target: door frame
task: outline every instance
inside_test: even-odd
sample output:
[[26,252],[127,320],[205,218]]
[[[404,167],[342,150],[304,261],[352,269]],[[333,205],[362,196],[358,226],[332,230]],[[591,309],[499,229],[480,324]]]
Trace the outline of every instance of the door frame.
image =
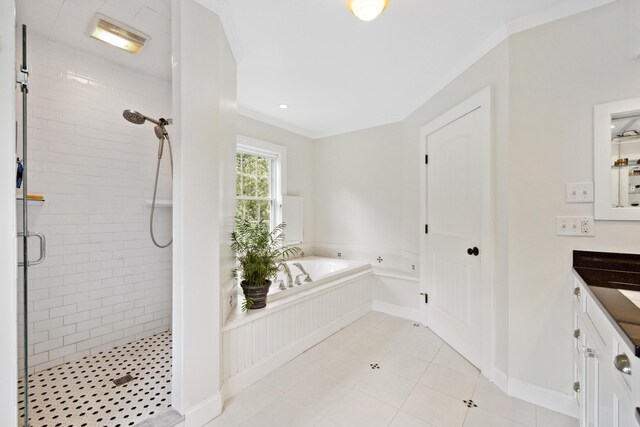
[[[484,344],[481,353],[481,364],[480,369],[487,378],[493,381],[493,371],[495,356],[494,300],[493,269],[494,265],[493,212],[494,202],[492,152],[493,154],[492,86],[488,86],[483,89],[420,128],[419,138],[420,162],[419,193],[418,197],[420,208],[421,231],[420,244],[420,292],[428,294],[431,290],[427,280],[427,269],[428,235],[423,228],[423,224],[428,224],[427,189],[427,165],[424,160],[427,153],[427,142],[428,136],[468,114],[477,110],[482,114],[483,121],[487,124],[479,141],[483,144],[481,152],[482,157],[480,161],[485,165],[479,178],[484,192],[480,214],[481,218],[481,240],[478,247],[483,248],[481,259],[481,270],[482,304],[481,313],[483,325],[482,330],[482,340]],[[423,323],[428,327],[428,304],[421,304],[420,317]]]

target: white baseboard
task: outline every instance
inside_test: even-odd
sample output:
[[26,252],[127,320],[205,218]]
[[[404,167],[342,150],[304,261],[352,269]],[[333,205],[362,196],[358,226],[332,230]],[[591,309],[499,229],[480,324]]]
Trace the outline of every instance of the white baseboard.
[[573,395],[569,395],[553,390],[514,378],[510,378],[502,371],[494,365],[491,379],[502,391],[511,396],[574,418],[579,418],[579,409],[576,401]]
[[312,347],[371,311],[371,302],[363,304],[346,315],[339,318],[324,326],[308,336],[260,363],[255,365],[249,369],[232,376],[225,381],[222,388],[225,399],[232,397],[258,381]]
[[493,369],[493,373],[492,371],[493,376],[491,379],[504,393],[508,394],[508,382],[509,378],[508,377],[503,371],[498,368],[494,366]]
[[184,427],[202,427],[211,421],[222,413],[223,405],[222,395],[220,392],[199,403],[185,412],[186,414],[184,420]]
[[575,418],[579,418],[579,410],[576,400],[573,395],[566,394],[514,378],[508,378],[508,395],[521,399],[537,405],[563,414]]
[[393,316],[402,318],[418,322],[422,321],[421,320],[421,315],[420,310],[405,307],[373,300],[372,305],[372,310],[383,313]]

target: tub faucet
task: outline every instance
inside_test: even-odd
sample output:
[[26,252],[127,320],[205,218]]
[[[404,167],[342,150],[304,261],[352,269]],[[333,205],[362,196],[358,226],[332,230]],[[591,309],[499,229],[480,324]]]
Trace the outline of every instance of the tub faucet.
[[300,270],[303,273],[296,276],[295,283],[297,285],[301,285],[303,282],[301,281],[301,277],[305,277],[304,281],[304,283],[308,283],[312,282],[312,280],[309,274],[299,262],[297,262],[292,264]]
[[289,266],[285,262],[281,262],[278,264],[278,268],[284,270],[285,273],[287,278],[287,286],[290,288],[294,287],[293,282],[292,275]]
[[282,279],[278,279],[275,283],[277,285],[280,290],[286,290],[286,287],[283,280]]
[[295,279],[295,285],[298,286],[302,285],[303,284],[303,280],[302,282],[301,277],[305,277],[304,282],[305,283],[311,282],[311,281],[310,277],[306,274],[298,274]]

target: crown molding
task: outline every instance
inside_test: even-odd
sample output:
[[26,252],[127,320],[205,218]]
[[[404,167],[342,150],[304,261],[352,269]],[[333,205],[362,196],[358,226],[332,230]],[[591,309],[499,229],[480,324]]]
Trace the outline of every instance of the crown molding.
[[417,104],[408,109],[404,119],[408,117],[467,70],[501,43],[518,33],[537,27],[610,3],[616,0],[568,0],[564,2],[548,7],[536,13],[512,20],[503,25],[489,37],[476,49],[470,55],[465,58],[442,79],[426,91]]
[[546,8],[538,12],[531,14],[509,21],[506,26],[509,36],[552,22],[592,9],[614,2],[616,0],[567,0],[563,2]]

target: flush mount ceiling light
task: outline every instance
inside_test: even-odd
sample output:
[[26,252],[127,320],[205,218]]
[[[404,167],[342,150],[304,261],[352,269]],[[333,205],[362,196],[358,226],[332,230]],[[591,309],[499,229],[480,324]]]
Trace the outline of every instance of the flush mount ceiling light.
[[363,21],[371,21],[377,18],[386,8],[389,4],[391,0],[347,0],[346,3],[349,10],[359,19]]
[[281,104],[280,103],[279,108],[285,110],[289,108],[290,107],[286,104]]
[[150,37],[117,21],[100,14],[95,14],[87,28],[86,34],[91,37],[110,44],[131,53],[137,53],[142,49],[145,43]]

